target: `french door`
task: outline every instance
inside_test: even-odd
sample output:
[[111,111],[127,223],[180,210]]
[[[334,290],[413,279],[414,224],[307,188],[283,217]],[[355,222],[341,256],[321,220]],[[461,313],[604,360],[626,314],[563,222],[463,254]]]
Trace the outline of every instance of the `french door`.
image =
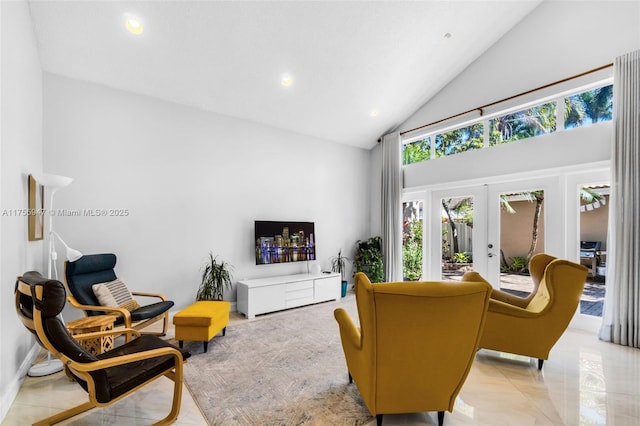
[[[476,270],[495,287],[518,294],[530,292],[533,283],[526,274],[520,274],[520,266],[526,266],[527,255],[543,252],[581,263],[580,248],[582,239],[598,239],[606,246],[606,236],[590,237],[588,232],[594,232],[593,221],[585,228],[590,209],[597,208],[599,216],[606,209],[607,192],[599,203],[593,202],[585,205],[581,198],[584,188],[608,189],[609,169],[594,169],[539,178],[522,179],[448,188],[437,187],[404,193],[404,206],[414,206],[423,227],[422,242],[423,269],[420,280],[459,279],[466,270]],[[597,315],[578,312],[572,324],[587,330],[596,330],[601,320]],[[599,253],[598,274],[606,273],[606,249]],[[583,299],[601,303],[602,295],[598,296],[584,294]],[[415,262],[416,256],[408,257],[413,251],[407,250],[407,261]],[[585,293],[594,290],[586,285]],[[606,223],[597,226],[606,228]]]
[[[537,228],[537,235],[534,253],[545,252],[561,256],[565,254],[564,211],[562,186],[559,177],[493,183],[453,188],[426,190],[424,194],[427,214],[424,221],[425,229],[425,259],[424,278],[436,280],[453,277],[471,269],[480,273],[498,289],[501,285],[501,271],[513,263],[515,258],[524,258],[531,247]],[[505,218],[512,213],[505,213],[505,201],[518,214],[524,215],[520,220],[505,227]],[[536,223],[533,217],[529,218],[526,212],[535,211],[536,196],[542,199]],[[464,206],[464,214],[459,213],[460,206]],[[413,198],[418,198],[414,192]]]

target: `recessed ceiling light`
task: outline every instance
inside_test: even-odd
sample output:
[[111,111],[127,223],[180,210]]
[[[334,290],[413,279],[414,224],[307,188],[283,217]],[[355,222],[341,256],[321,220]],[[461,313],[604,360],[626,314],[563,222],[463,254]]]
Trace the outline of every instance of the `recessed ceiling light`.
[[126,17],[125,25],[128,31],[133,34],[135,35],[139,35],[143,33],[144,29],[144,27],[141,21],[136,17],[132,16],[127,16],[129,17]]
[[370,116],[373,117],[377,117],[379,115],[379,111],[377,109],[373,109],[370,113]]
[[293,81],[292,77],[288,74],[284,74],[281,78],[280,84],[285,87],[288,87],[292,85]]

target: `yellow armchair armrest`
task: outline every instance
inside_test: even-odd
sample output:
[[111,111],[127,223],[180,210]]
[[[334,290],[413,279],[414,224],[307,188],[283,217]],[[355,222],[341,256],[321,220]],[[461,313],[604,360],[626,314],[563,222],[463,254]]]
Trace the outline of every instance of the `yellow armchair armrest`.
[[493,289],[491,295],[491,299],[500,301],[523,308],[527,306],[530,300],[521,297],[515,296],[506,292],[500,291],[502,290]]
[[361,337],[360,328],[356,327],[352,319],[348,313],[342,308],[339,308],[334,311],[334,316],[338,323],[341,331],[341,334],[344,338],[344,343],[348,343],[350,345],[355,349],[361,349],[362,345],[362,341]]
[[532,312],[514,305],[497,300],[491,299],[489,303],[488,313],[498,313],[507,315],[515,317],[526,318],[535,318],[540,316],[540,313]]

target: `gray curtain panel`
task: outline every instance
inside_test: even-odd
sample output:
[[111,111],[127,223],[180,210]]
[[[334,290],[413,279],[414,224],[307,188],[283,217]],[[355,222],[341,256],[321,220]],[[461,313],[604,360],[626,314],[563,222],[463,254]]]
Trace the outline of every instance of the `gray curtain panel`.
[[402,250],[401,195],[402,191],[401,158],[401,141],[399,132],[384,135],[382,139],[382,195],[381,199],[382,205],[382,243],[383,261],[385,273],[385,281],[402,281]]
[[616,58],[614,62],[614,89],[613,122],[614,129],[611,159],[611,195],[608,250],[607,255],[608,271],[602,328],[598,337],[604,340],[627,346],[640,347],[640,222],[638,218],[640,214],[640,50]]

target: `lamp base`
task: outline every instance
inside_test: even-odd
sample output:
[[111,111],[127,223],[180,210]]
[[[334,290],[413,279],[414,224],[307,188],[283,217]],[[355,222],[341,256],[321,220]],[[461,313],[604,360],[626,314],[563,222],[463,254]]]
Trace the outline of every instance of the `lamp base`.
[[35,364],[28,370],[27,375],[31,377],[39,377],[48,375],[56,373],[62,370],[64,366],[62,362],[58,359],[49,359],[46,361],[41,363]]

